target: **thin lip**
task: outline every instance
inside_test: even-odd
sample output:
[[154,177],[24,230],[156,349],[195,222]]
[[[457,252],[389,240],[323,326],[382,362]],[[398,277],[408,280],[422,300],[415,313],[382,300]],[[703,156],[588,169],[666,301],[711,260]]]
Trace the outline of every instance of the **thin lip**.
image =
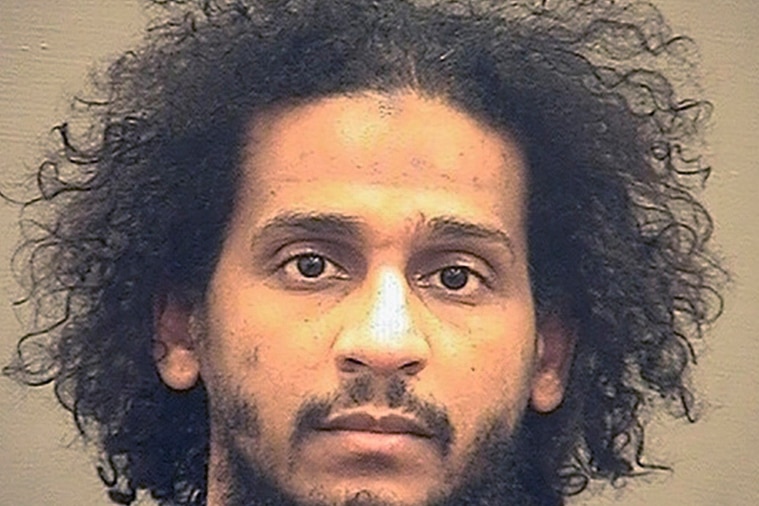
[[325,431],[344,431],[394,435],[409,435],[426,438],[433,438],[432,432],[416,419],[395,413],[377,415],[366,412],[356,412],[331,417],[318,428]]

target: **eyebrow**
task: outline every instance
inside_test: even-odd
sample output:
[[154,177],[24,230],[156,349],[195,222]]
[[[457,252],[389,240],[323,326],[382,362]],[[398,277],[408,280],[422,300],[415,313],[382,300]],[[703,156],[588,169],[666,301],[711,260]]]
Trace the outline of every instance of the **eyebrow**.
[[360,220],[356,217],[335,213],[311,213],[293,212],[278,215],[266,222],[259,233],[253,239],[253,245],[263,237],[273,235],[298,233],[318,237],[340,237],[352,240],[358,240],[362,237]]
[[433,241],[450,242],[458,242],[470,240],[484,240],[506,248],[514,255],[514,249],[512,240],[506,232],[500,229],[456,219],[452,217],[436,217],[426,221],[423,227],[427,229],[428,238]]
[[[361,241],[364,227],[359,217],[335,213],[290,212],[275,216],[264,224],[261,230],[253,239],[253,245],[265,237],[278,235],[301,234],[317,237],[339,237],[353,241]],[[500,229],[484,225],[461,220],[456,218],[443,216],[424,220],[420,225],[420,229],[424,230],[427,240],[443,242],[459,242],[475,240],[490,242],[507,249],[514,255],[514,250],[512,240],[506,232]]]

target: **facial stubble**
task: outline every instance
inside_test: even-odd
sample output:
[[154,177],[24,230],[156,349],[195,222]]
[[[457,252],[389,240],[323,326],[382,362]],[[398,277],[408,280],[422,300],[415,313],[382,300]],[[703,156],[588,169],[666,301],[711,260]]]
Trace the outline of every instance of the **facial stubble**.
[[[424,504],[428,506],[509,505],[526,506],[545,503],[537,499],[536,487],[545,486],[532,465],[533,457],[528,449],[529,436],[523,427],[513,431],[504,421],[506,416],[494,416],[479,431],[468,453],[469,457],[463,470],[455,473],[448,468],[445,483],[457,483],[452,490],[432,492]],[[271,465],[264,460],[251,455],[250,445],[257,445],[261,432],[255,404],[242,397],[239,390],[232,389],[217,404],[212,419],[220,436],[215,442],[225,462],[223,481],[226,482],[223,506],[291,505],[296,506],[388,506],[395,504],[367,490],[360,490],[338,502],[322,497],[316,485],[308,498],[294,497],[288,493],[284,484],[278,482]],[[344,383],[335,394],[305,399],[296,416],[290,439],[288,475],[297,466],[298,452],[313,433],[334,411],[373,403],[378,395],[383,395],[387,405],[418,418],[430,431],[434,442],[444,462],[455,439],[455,433],[444,408],[420,399],[408,391],[402,380],[389,381],[380,385],[369,376],[360,376]]]
[[[367,490],[359,490],[339,503],[323,499],[316,490],[307,498],[295,498],[276,480],[272,464],[252,455],[251,447],[260,448],[261,425],[256,404],[243,393],[241,387],[219,375],[214,378],[217,387],[209,405],[212,430],[211,446],[216,446],[221,466],[215,477],[222,492],[220,506],[395,506]],[[467,463],[459,473],[448,472],[445,483],[457,483],[451,491],[436,491],[431,494],[424,506],[477,506],[494,505],[545,506],[562,504],[561,499],[551,488],[536,465],[535,450],[529,429],[518,423],[516,427],[509,427],[505,413],[493,413],[478,431],[468,451]],[[295,467],[299,450],[314,429],[338,409],[355,408],[372,403],[379,396],[383,396],[388,409],[398,410],[417,418],[432,434],[431,438],[445,463],[455,438],[455,431],[444,407],[421,399],[410,391],[406,382],[396,376],[381,382],[371,374],[364,374],[345,381],[333,395],[309,397],[303,401],[296,415],[290,438],[289,472]],[[191,333],[197,346],[208,347],[208,322],[204,311],[195,311],[191,323]]]

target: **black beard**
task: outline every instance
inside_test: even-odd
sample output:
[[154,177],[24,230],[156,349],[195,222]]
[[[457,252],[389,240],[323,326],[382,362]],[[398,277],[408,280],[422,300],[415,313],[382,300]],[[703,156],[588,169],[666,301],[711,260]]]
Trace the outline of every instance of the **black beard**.
[[[546,481],[536,464],[537,456],[528,429],[520,427],[513,431],[502,422],[497,422],[482,430],[475,440],[475,449],[468,465],[459,478],[461,483],[446,497],[431,497],[425,506],[560,506],[564,501]],[[226,490],[223,496],[223,506],[393,506],[394,503],[381,499],[366,491],[361,491],[337,504],[318,497],[296,499],[290,496],[255,463],[238,444],[233,432],[227,432],[220,444],[224,445],[227,468]],[[340,402],[334,396],[331,401],[323,399],[307,401],[299,412],[291,442],[295,449],[301,443],[305,433],[322,419],[326,418],[335,406],[362,405],[374,397],[373,389],[366,390],[366,382],[359,379],[341,389]],[[432,421],[440,440],[441,452],[445,453],[454,436],[444,411],[416,399],[406,391],[405,386],[390,381],[385,392],[388,403],[414,413],[428,422]],[[249,406],[237,406],[234,412],[256,413]],[[249,435],[257,434],[257,430],[250,430]],[[356,392],[365,392],[357,396]]]

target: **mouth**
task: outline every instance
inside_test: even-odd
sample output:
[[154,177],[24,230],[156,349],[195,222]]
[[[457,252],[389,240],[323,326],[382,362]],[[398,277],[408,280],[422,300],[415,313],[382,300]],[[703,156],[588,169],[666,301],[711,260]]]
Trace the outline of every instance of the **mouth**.
[[420,422],[414,418],[394,413],[376,415],[366,412],[357,412],[334,416],[330,418],[320,426],[319,430],[331,432],[346,432],[365,433],[383,435],[404,435],[430,439],[434,436],[433,432]]
[[309,428],[305,428],[302,438],[294,443],[305,466],[326,474],[347,479],[364,479],[372,476],[376,478],[392,476],[408,476],[441,464],[448,452],[449,440],[444,433],[436,432],[435,426],[410,412],[371,406],[365,406],[360,408],[338,409],[334,413],[324,410],[321,417],[314,411]]

